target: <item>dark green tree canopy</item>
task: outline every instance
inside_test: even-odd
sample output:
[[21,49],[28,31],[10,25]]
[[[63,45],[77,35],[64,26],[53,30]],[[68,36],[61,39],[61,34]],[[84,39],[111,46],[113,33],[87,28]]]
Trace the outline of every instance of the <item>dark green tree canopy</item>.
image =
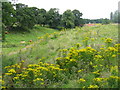
[[46,16],[46,20],[48,25],[52,28],[56,28],[60,25],[61,15],[59,14],[59,10],[56,8],[52,8],[47,12]]
[[71,12],[74,14],[75,18],[74,22],[75,26],[79,26],[82,21],[80,17],[82,16],[82,13],[79,12],[79,10],[76,10],[76,9]]
[[91,23],[98,23],[105,24],[109,24],[110,22],[110,20],[106,18],[105,19],[101,18],[102,19],[84,19],[84,21],[86,24]]
[[73,28],[75,26],[74,21],[75,21],[75,17],[71,10],[66,10],[63,14],[62,19],[62,23],[63,27],[68,28]]
[[45,25],[46,23],[46,15],[47,11],[44,9],[39,9],[38,11],[37,20],[37,24],[41,24]]
[[19,30],[27,30],[33,28],[34,25],[37,24],[45,26],[49,26],[51,28],[57,29],[61,29],[62,27],[67,28],[74,28],[76,26],[81,26],[79,25],[84,23],[82,22],[85,21],[81,18],[82,14],[82,13],[78,11],[80,10],[76,10],[76,9],[72,11],[70,10],[66,10],[63,14],[59,14],[59,9],[55,8],[52,8],[48,11],[47,11],[44,9],[39,9],[35,7],[27,7],[29,6],[21,3],[14,4],[14,5],[9,2],[5,2],[7,3],[3,3],[2,11],[3,15],[3,20],[2,20],[4,25],[10,30],[19,28]]
[[14,17],[15,15],[15,11],[12,4],[9,2],[3,2],[2,5],[2,21],[5,26],[9,31],[13,25],[16,21],[16,18]]
[[16,16],[17,22],[16,22],[18,26],[19,27],[23,29],[27,29],[31,28],[35,25],[37,21],[35,20],[37,20],[36,16],[37,14],[37,10],[39,10],[35,7],[24,7],[20,8],[17,8],[16,11]]
[[29,6],[21,3],[17,3],[19,4],[16,4],[16,9],[27,7]]

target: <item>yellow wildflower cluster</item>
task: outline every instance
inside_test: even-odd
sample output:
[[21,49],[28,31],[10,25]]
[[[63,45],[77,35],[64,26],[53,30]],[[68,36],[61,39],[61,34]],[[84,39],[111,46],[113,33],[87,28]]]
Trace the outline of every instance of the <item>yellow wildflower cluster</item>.
[[91,38],[92,41],[96,40],[94,39],[96,38]]
[[17,72],[13,69],[11,69],[7,72],[11,73],[15,73]]
[[15,80],[19,79],[19,77],[14,77],[13,80]]
[[33,80],[34,82],[39,81],[45,81],[41,78],[37,78]]
[[89,37],[85,37],[85,40],[89,40]]
[[62,35],[59,33],[55,32],[50,34],[48,33],[47,33],[43,36],[37,38],[39,39],[45,39],[46,40],[50,38],[57,38],[58,35]]
[[78,48],[82,46],[80,43],[78,43],[76,44],[77,48]]
[[23,59],[20,63],[9,66],[4,67],[4,69],[17,68],[21,68],[21,67],[25,61]]
[[108,39],[105,39],[106,44],[107,43],[110,43],[114,40],[110,38],[106,38]]
[[95,55],[95,58],[101,59],[103,57],[100,55]]
[[116,79],[120,79],[120,77],[116,76],[110,76],[110,78]]
[[100,88],[96,85],[91,85],[87,88]]
[[115,66],[111,66],[110,71],[111,72],[115,71],[118,72],[118,66],[117,65]]
[[92,80],[99,82],[101,82],[108,79],[106,78],[95,78]]
[[86,82],[86,80],[82,78],[78,80],[80,81],[78,82]]
[[117,51],[119,51],[114,47],[108,47],[106,51],[114,51],[112,52]]
[[25,81],[27,85],[28,84],[32,82],[36,84],[36,82],[40,81],[41,83],[39,84],[43,85],[44,84],[44,80],[48,79],[49,80],[53,80],[53,78],[60,79],[62,79],[61,76],[60,72],[64,71],[64,69],[61,69],[59,65],[54,64],[50,64],[41,62],[38,64],[30,64],[20,72],[18,73],[16,72],[14,68],[10,69],[7,70],[9,71],[5,73],[7,79],[8,75],[12,75],[13,77],[14,82],[17,83],[19,82],[17,81],[22,82],[24,83]]
[[[19,63],[14,65],[8,66],[5,67],[6,71],[5,75],[6,77],[11,76],[11,77],[15,84],[20,83],[25,83],[26,85],[29,84],[34,83],[32,84],[38,85],[39,82],[39,85],[46,85],[46,83],[50,83],[54,82],[55,83],[61,80],[63,80],[63,75],[64,73],[66,77],[68,73],[72,74],[73,73],[81,77],[78,81],[81,82],[87,83],[87,80],[89,80],[83,77],[86,76],[82,74],[85,73],[89,71],[90,74],[94,76],[95,77],[91,79],[93,83],[90,84],[85,86],[86,85],[80,86],[83,87],[94,88],[98,88],[100,87],[99,83],[103,82],[103,81],[108,84],[112,79],[118,80],[120,78],[117,76],[114,76],[114,74],[116,75],[118,72],[117,68],[119,67],[111,63],[115,58],[116,57],[117,57],[118,48],[119,44],[117,44],[113,47],[99,48],[98,50],[91,47],[81,48],[72,47],[69,49],[62,49],[60,50],[61,56],[56,58],[56,60],[55,64],[46,63],[40,62],[37,64],[30,64],[24,67],[23,66],[24,61],[22,61]],[[104,78],[103,79],[101,71],[104,70],[109,70],[110,76]],[[78,43],[74,45],[80,46],[80,44]],[[101,86],[103,86],[102,84]]]
[[98,70],[94,72],[93,73],[93,74],[100,75],[99,70]]
[[120,44],[115,44],[114,47],[119,50],[120,48]]
[[[64,51],[66,53],[61,53],[64,55],[61,55],[61,57],[56,58],[56,61],[59,66],[60,64],[60,67],[65,69],[65,68],[69,69],[70,67],[79,65],[79,61],[81,64],[81,60],[84,65],[83,66],[86,65],[86,62],[89,68],[89,65],[95,69],[100,68],[101,66],[101,70],[105,69],[102,67],[107,67],[108,69],[107,65],[105,65],[104,61],[105,61],[109,60],[107,59],[111,57],[115,59],[115,58],[117,55],[118,50],[116,49],[118,48],[114,47],[101,48],[101,46],[99,51],[91,47],[82,48],[80,49],[73,47],[69,48],[71,49],[64,49],[60,51]],[[94,74],[99,75],[99,72],[93,72]],[[77,42],[76,46],[78,44]],[[81,67],[82,68],[84,69],[82,66]],[[99,66],[98,64],[99,62]]]

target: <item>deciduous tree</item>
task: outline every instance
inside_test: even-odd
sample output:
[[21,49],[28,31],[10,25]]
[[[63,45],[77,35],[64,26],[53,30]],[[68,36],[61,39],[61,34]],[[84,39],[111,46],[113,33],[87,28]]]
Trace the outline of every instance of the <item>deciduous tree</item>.
[[56,8],[52,8],[47,12],[46,16],[46,20],[48,25],[52,28],[57,28],[60,24],[61,19],[61,15],[59,14],[59,10]]
[[9,2],[3,2],[2,5],[2,24],[3,22],[7,30],[8,28],[8,30],[12,29],[13,25],[16,21],[16,18],[14,17],[15,15],[15,11],[12,4]]
[[75,17],[71,10],[67,10],[63,13],[62,18],[62,23],[63,27],[68,28],[73,28],[75,26],[74,21],[75,21]]
[[75,26],[80,26],[81,22],[82,24],[82,19],[80,17],[82,16],[82,12],[81,14],[80,11],[75,9],[75,10],[72,11],[73,15],[74,13],[75,18],[74,22]]

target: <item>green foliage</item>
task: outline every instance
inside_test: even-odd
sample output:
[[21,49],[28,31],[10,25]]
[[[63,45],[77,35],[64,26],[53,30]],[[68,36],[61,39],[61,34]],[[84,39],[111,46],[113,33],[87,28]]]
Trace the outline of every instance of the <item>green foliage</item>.
[[75,17],[71,10],[66,10],[63,14],[62,19],[62,23],[63,27],[68,28],[73,28],[75,26],[74,21],[75,21]]
[[84,23],[82,18],[80,18],[82,15],[82,13],[81,13],[77,10],[76,9],[72,11],[71,10],[67,10],[62,14],[64,15],[59,14],[59,10],[56,8],[52,8],[48,11],[47,11],[44,9],[39,9],[35,7],[27,7],[29,6],[21,3],[20,3],[13,5],[10,3],[3,3],[3,22],[8,29],[12,29],[10,28],[17,30],[17,29],[21,30],[20,29],[24,31],[24,30],[28,30],[32,28],[36,24],[47,26],[51,28],[62,30],[60,29],[65,28],[72,28],[76,26],[83,26]]
[[[25,50],[20,50],[19,49],[17,53],[12,52],[11,51],[12,55],[3,53],[4,58],[3,65],[3,78],[4,82],[3,86],[8,87],[12,85],[16,88],[21,87],[25,88],[29,87],[36,88],[36,87],[43,88],[75,88],[73,87],[80,88],[113,88],[118,87],[117,84],[118,84],[117,80],[119,80],[118,74],[117,57],[117,52],[120,45],[115,43],[118,39],[117,34],[118,34],[118,30],[116,26],[117,25],[108,24],[110,25],[103,25],[87,27],[87,26],[80,28],[81,27],[77,27],[74,29],[67,29],[64,31],[60,31],[56,33],[53,33],[54,30],[52,31],[47,28],[41,27],[37,25],[34,30],[29,35],[27,34],[26,33],[24,38],[22,35],[10,33],[12,35],[5,39],[9,39],[9,42],[13,42],[15,41],[15,43],[19,42],[18,39],[14,38],[15,37],[23,39],[27,42],[27,41],[33,37],[29,36],[38,37],[39,35],[39,39],[37,42],[31,43],[32,47],[26,47],[22,48]],[[87,46],[86,48],[86,44],[83,43],[83,40],[88,40]],[[45,34],[44,31],[49,32],[53,32],[50,34]],[[39,31],[43,33],[41,37],[40,35],[41,34],[35,31]],[[37,36],[33,36],[33,34],[40,34]],[[97,31],[100,30],[99,33],[98,31],[99,35],[98,37]],[[12,37],[11,41],[10,41],[9,37]],[[14,83],[11,84],[10,81]],[[109,45],[105,45],[108,44],[109,42]],[[13,49],[13,47],[10,48]],[[11,47],[7,48],[8,49]]]
[[60,16],[59,12],[57,8],[52,8],[47,12],[46,17],[46,21],[49,26],[49,27],[53,28],[57,28],[60,24],[61,18],[61,14]]
[[109,24],[110,22],[110,20],[106,18],[102,20],[102,24]]
[[30,29],[33,28],[33,27],[36,23],[36,15],[35,17],[36,12],[36,8],[32,7],[22,7],[24,8],[20,8],[16,9],[16,14],[17,22],[16,22],[18,27],[19,27],[26,30],[30,28]]
[[2,5],[2,21],[4,24],[5,25],[6,29],[10,30],[13,26],[13,25],[16,21],[16,18],[14,17],[15,15],[15,11],[11,3],[9,2],[3,2]]
[[80,26],[78,25],[82,24],[83,21],[82,20],[80,17],[82,16],[82,13],[79,12],[79,10],[76,10],[76,9],[71,12],[74,14],[75,18],[74,22],[75,26]]
[[16,7],[16,9],[27,7],[29,7],[27,5],[20,3],[19,3],[15,5]]
[[37,22],[38,24],[42,24],[45,25],[46,23],[46,10],[44,9],[39,9],[38,12],[37,18]]
[[120,13],[117,9],[113,14],[112,22],[116,23],[120,23]]
[[5,41],[5,26],[6,25],[2,24],[2,41]]
[[[49,33],[58,32],[56,30],[48,28],[43,27],[36,25],[35,25],[32,30],[30,28],[30,32],[22,31],[18,30],[14,31],[11,31],[7,34],[5,34],[5,40],[6,38],[5,43],[4,41],[2,45],[3,49],[3,52],[8,53],[18,50],[32,43],[37,41],[38,39],[38,37],[42,36],[47,33]],[[19,42],[24,41],[26,42],[22,44],[22,43]],[[31,40],[32,40],[32,42],[28,42]],[[4,35],[3,33],[2,35]]]
[[105,19],[101,18],[102,19],[84,19],[85,22],[83,22],[87,24],[90,23],[98,23],[105,24],[109,24],[110,22],[110,20],[106,18]]

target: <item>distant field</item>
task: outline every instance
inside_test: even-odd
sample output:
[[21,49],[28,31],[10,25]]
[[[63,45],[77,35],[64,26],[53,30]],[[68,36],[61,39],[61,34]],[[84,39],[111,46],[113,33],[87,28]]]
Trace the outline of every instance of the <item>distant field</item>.
[[[120,44],[118,44],[118,29],[117,25],[110,24],[108,25],[98,25],[86,26],[81,28],[77,27],[73,29],[65,29],[61,31],[56,30],[38,26],[35,26],[33,30],[32,29],[30,33],[26,32],[22,33],[12,33],[6,34],[6,42],[3,43],[3,77],[4,87],[9,87],[13,86],[17,88],[19,87],[23,87],[23,88],[27,87],[34,88],[32,87],[42,88],[46,88],[44,87],[51,88],[117,88],[118,86],[118,80],[120,80],[120,77],[118,77],[118,62],[117,58],[118,54],[118,48],[120,48]],[[21,44],[20,41],[25,41],[25,43]],[[29,41],[32,40],[31,42]]]

